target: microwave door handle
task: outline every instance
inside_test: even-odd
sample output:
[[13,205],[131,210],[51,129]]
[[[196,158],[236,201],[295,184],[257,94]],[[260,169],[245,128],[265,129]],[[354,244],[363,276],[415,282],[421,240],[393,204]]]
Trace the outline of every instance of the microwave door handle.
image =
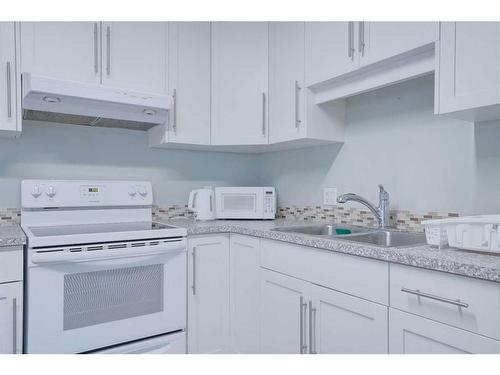
[[166,242],[160,245],[121,249],[88,251],[76,252],[69,252],[65,251],[45,253],[40,253],[34,252],[31,257],[31,261],[36,264],[72,263],[77,262],[87,262],[138,257],[149,257],[185,251],[187,246],[185,240],[182,240],[174,242]]

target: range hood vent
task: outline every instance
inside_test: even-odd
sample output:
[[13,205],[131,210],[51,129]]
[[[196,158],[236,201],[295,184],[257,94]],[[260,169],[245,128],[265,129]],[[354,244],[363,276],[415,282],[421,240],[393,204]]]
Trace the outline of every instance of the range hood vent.
[[23,102],[23,119],[27,120],[99,127],[119,128],[146,131],[157,125],[166,123],[168,113],[169,97],[165,96],[133,92],[95,84],[87,84],[69,81],[56,80],[23,72],[22,76]]

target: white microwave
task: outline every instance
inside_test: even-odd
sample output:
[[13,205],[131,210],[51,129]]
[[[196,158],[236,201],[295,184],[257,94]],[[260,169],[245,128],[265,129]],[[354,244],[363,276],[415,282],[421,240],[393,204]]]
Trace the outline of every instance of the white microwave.
[[215,187],[216,217],[219,219],[275,219],[276,213],[276,193],[274,187]]

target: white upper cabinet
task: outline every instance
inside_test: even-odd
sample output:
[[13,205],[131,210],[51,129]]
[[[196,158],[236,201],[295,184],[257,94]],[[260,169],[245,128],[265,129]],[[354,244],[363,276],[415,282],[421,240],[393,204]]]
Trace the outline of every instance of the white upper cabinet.
[[17,64],[15,41],[16,39],[15,34],[16,32],[14,22],[0,22],[0,114],[0,136],[5,137],[12,137],[17,135],[21,130],[21,120],[18,111],[20,114],[20,107],[18,99],[19,79],[19,75],[16,74],[17,70]]
[[337,103],[321,106],[314,104],[313,93],[305,85],[305,64],[304,60],[305,46],[305,22],[271,22],[270,26],[269,67],[269,143],[273,144],[292,141],[297,145],[301,142],[321,144],[327,142],[343,142],[345,115],[345,108],[344,103]]
[[358,37],[356,41],[356,48],[359,54],[360,65],[364,66],[390,58],[415,49],[435,42],[439,37],[439,22],[357,22],[358,33]]
[[308,86],[328,80],[355,70],[359,67],[359,57],[355,50],[355,41],[357,37],[357,31],[354,22],[306,22],[306,36],[305,41],[306,45],[305,49],[306,53],[305,57],[306,61],[306,85]]
[[169,76],[169,92],[172,98],[169,126],[169,142],[192,144],[210,144],[210,90],[210,65],[211,27],[209,22],[171,22],[169,26],[169,62],[168,66]]
[[167,94],[167,78],[168,26],[167,22],[102,22],[102,84],[135,91],[157,94]]
[[28,72],[53,78],[90,83],[100,83],[101,77],[100,54],[100,22],[22,22],[20,26],[21,40],[21,72]]
[[498,64],[500,57],[500,22],[442,22],[441,27],[441,35],[439,47],[439,56],[437,80],[436,114],[446,114],[469,121],[479,121],[500,119],[500,70]]
[[212,26],[212,144],[219,145],[255,145],[268,143],[268,22],[214,22]]

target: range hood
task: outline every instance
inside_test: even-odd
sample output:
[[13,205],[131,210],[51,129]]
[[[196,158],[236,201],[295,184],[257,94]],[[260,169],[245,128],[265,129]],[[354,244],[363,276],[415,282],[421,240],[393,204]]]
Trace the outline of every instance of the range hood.
[[134,92],[97,84],[90,84],[53,79],[28,73],[22,73],[22,97],[23,119],[27,120],[40,121],[92,126],[122,128],[138,130],[148,130],[157,125],[166,123],[170,100],[168,96],[157,95]]

